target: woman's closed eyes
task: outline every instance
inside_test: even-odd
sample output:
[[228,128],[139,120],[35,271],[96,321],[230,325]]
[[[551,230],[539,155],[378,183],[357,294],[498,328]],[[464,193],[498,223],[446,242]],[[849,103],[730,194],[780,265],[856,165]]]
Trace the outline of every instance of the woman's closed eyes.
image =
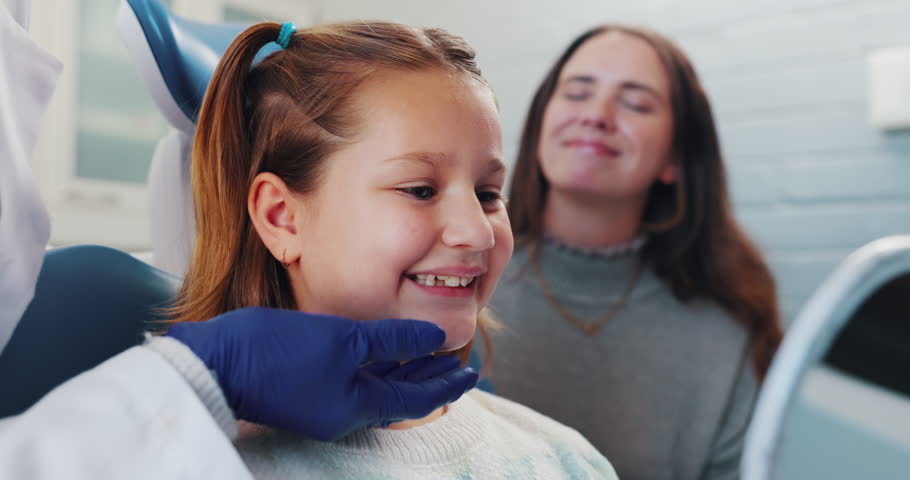
[[[653,106],[645,99],[640,99],[641,95],[627,94],[620,99],[621,105],[633,111],[640,113],[650,113],[654,111]],[[589,100],[592,96],[590,92],[586,91],[582,92],[574,91],[568,91],[564,93],[564,98],[573,102],[581,102]]]

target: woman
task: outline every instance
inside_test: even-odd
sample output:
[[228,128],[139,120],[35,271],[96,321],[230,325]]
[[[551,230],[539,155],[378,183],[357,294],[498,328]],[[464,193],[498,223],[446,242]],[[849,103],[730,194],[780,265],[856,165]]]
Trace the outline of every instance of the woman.
[[497,360],[491,378],[498,394],[519,401],[579,431],[612,460],[621,479],[681,479],[737,477],[741,445],[757,390],[782,336],[773,279],[759,252],[732,216],[719,144],[709,103],[689,60],[669,39],[644,29],[607,25],[590,30],[573,41],[540,85],[529,111],[511,184],[508,208],[517,248],[491,304],[507,331],[493,339]]

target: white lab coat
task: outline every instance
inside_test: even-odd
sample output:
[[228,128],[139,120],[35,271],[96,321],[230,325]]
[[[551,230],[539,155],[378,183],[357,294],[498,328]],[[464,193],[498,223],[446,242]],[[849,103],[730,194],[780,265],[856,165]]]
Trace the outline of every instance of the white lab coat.
[[61,68],[60,62],[30,39],[26,30],[29,11],[28,0],[1,0],[0,5],[0,307],[0,352],[5,347],[18,321],[31,299],[50,231],[48,216],[35,185],[29,160],[35,145],[41,118],[45,111]]
[[[24,414],[0,420],[0,479],[196,478],[243,479],[252,478],[232,444],[184,377],[160,354],[146,347],[135,347],[56,388]],[[34,285],[49,236],[49,219],[35,186],[29,160],[36,141],[39,125],[62,65],[27,36],[29,0],[0,0],[0,353],[33,295]],[[16,386],[0,385],[0,392]]]
[[252,477],[229,440],[184,378],[158,353],[145,347],[134,347],[91,370],[74,378],[55,389],[22,415],[0,420],[0,479],[203,479],[248,479]]

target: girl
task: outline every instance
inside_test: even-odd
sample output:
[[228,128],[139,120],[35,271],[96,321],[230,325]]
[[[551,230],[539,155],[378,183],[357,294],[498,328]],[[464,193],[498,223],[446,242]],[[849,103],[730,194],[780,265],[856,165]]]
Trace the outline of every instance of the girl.
[[689,60],[670,40],[646,29],[609,25],[587,31],[571,43],[541,83],[530,107],[511,184],[509,211],[517,248],[492,305],[510,333],[496,336],[495,348],[499,358],[492,379],[497,392],[576,428],[612,460],[623,479],[697,479],[738,478],[739,458],[757,389],[782,336],[773,278],[759,252],[734,218],[728,195],[722,157],[708,99]]
[[[390,23],[349,23],[293,31],[274,23],[261,23],[243,32],[229,47],[215,73],[201,108],[193,152],[192,178],[197,221],[196,249],[176,307],[176,321],[194,321],[243,306],[270,306],[336,315],[364,321],[380,318],[419,318],[434,322],[446,332],[445,350],[464,357],[469,353],[476,324],[512,252],[512,238],[501,195],[505,174],[495,99],[474,61],[474,52],[460,39],[441,30],[412,28]],[[475,390],[425,418],[358,432],[336,443],[318,442],[283,432],[248,427],[236,445],[253,473],[259,477],[450,478],[509,476],[516,478],[616,478],[608,461],[574,431],[514,403]],[[277,39],[284,48],[250,68],[259,49]],[[406,376],[427,375],[418,362],[400,367]]]

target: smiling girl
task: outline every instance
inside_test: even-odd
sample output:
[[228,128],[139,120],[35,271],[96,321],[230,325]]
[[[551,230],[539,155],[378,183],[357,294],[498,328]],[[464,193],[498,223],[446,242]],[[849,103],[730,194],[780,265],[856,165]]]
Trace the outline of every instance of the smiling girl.
[[[265,306],[304,310],[367,321],[382,318],[417,318],[434,322],[446,331],[444,350],[467,356],[476,325],[512,252],[513,241],[501,194],[505,177],[499,120],[494,96],[475,63],[473,51],[460,39],[441,30],[413,28],[395,24],[358,22],[305,29],[285,39],[284,48],[251,67],[259,49],[278,38],[283,26],[264,22],[245,31],[231,44],[215,73],[200,112],[193,154],[192,178],[198,228],[195,253],[176,308],[176,321],[194,321],[244,306]],[[259,477],[286,477],[290,475],[339,476],[355,478],[481,478],[505,476],[516,478],[615,478],[611,465],[578,433],[515,403],[476,390],[425,418],[362,431],[334,443],[317,442],[285,432],[252,429],[236,443],[251,471]],[[410,376],[431,375],[417,364],[398,368]]]

